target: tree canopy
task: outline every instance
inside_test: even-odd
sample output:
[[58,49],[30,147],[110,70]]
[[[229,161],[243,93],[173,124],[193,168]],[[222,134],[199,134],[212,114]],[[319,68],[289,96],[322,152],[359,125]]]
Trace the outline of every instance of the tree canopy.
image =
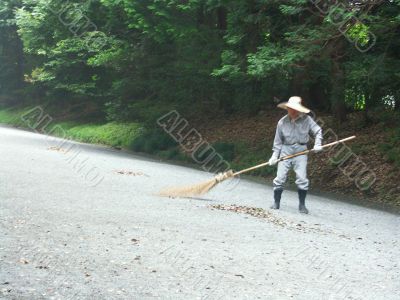
[[400,0],[365,1],[269,0],[147,0],[140,1],[124,0],[2,0],[0,6],[0,94],[29,101],[37,97],[43,97],[52,102],[81,102],[94,103],[109,119],[127,119],[136,117],[138,106],[153,103],[201,108],[208,107],[228,113],[239,111],[254,113],[274,104],[275,99],[285,99],[291,95],[300,95],[311,108],[332,112],[340,119],[344,119],[348,111],[377,109],[400,110],[399,66]]

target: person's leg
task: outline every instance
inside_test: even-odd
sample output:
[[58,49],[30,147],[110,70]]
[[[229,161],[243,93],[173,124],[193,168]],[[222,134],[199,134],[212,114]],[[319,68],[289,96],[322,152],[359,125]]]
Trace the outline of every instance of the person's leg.
[[299,212],[307,214],[308,210],[305,205],[305,201],[308,189],[309,189],[309,181],[307,177],[307,166],[308,156],[306,155],[302,155],[297,157],[293,160],[294,170],[296,174],[296,184],[298,188],[299,204]]
[[290,169],[291,165],[290,161],[282,161],[278,163],[277,175],[275,179],[273,180],[274,192],[274,203],[271,207],[271,209],[279,209],[280,207],[280,202],[283,189],[287,179],[287,175]]

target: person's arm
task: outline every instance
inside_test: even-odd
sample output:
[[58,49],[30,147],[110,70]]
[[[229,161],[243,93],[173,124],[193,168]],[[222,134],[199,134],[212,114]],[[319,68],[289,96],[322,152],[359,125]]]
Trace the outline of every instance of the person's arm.
[[281,132],[281,124],[279,121],[277,126],[272,150],[273,150],[273,155],[278,158],[279,158],[280,153],[282,148],[283,142],[283,140]]
[[310,117],[309,116],[310,124],[310,132],[313,137],[315,141],[313,150],[316,152],[322,151],[322,143],[323,139],[322,128]]
[[273,150],[273,153],[270,159],[269,160],[269,165],[272,165],[270,166],[277,164],[280,154],[282,147],[283,141],[281,133],[281,124],[279,121],[277,126],[272,150]]

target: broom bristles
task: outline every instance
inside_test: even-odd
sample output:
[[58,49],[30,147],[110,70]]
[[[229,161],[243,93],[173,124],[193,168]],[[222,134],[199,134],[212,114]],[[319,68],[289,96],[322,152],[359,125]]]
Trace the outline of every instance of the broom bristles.
[[163,190],[158,194],[159,196],[172,197],[188,197],[204,195],[217,185],[217,184],[226,179],[232,176],[233,176],[233,172],[231,170],[225,173],[224,173],[220,179],[214,178],[205,182],[198,184],[190,186],[173,188],[168,188]]
[[162,190],[159,194],[160,196],[177,197],[189,197],[193,196],[202,195],[206,193],[210,190],[217,184],[217,180],[215,178],[211,180],[209,180],[206,182],[195,185],[185,187],[169,188]]

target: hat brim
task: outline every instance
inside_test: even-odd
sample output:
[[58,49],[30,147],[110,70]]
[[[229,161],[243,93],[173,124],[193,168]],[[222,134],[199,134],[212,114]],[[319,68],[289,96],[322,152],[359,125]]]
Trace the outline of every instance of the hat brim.
[[287,110],[287,108],[290,108],[303,113],[309,113],[310,111],[309,109],[305,107],[300,104],[295,104],[287,102],[285,102],[277,105],[277,107]]

